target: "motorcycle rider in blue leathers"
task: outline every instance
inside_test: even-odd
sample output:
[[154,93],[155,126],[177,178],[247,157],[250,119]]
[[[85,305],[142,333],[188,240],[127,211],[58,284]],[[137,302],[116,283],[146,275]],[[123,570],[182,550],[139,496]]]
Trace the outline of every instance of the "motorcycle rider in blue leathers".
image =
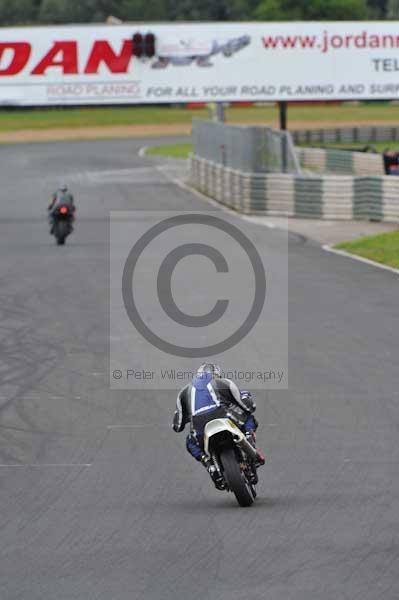
[[[204,465],[218,489],[224,489],[224,483],[211,459],[204,453],[203,444],[204,430],[206,423],[214,419],[229,416],[242,430],[251,444],[255,447],[256,438],[255,432],[259,424],[253,414],[256,409],[256,404],[249,390],[240,392],[234,381],[221,377],[221,367],[211,363],[202,364],[191,382],[179,391],[173,421],[173,428],[175,432],[182,432],[187,422],[191,424],[190,432],[186,439],[186,448],[193,457]],[[258,451],[256,466],[265,464],[265,457]]]

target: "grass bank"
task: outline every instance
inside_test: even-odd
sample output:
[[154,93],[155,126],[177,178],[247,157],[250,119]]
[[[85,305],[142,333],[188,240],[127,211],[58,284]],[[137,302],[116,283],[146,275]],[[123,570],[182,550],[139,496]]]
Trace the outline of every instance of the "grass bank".
[[[190,109],[174,107],[155,106],[139,107],[106,107],[18,110],[0,109],[0,132],[9,132],[33,129],[76,128],[129,125],[190,124],[193,117],[205,118],[210,115],[207,109]],[[298,105],[290,106],[288,112],[288,125],[294,128],[312,126],[329,127],[362,124],[394,123],[399,120],[399,106],[388,104],[344,104],[342,105]],[[226,121],[233,123],[258,123],[278,127],[278,108],[274,104],[260,107],[243,107],[226,109]]]
[[[165,145],[148,148],[146,155],[153,155],[168,156],[176,158],[186,159],[192,151],[192,144],[173,144],[175,145],[165,144]],[[317,146],[313,144],[309,145],[305,147],[330,148],[339,149],[362,150],[365,146],[364,142],[363,144],[326,144]],[[394,150],[399,151],[399,142],[386,141],[388,142],[383,142],[370,144],[370,146],[378,152],[382,153],[387,150]]]
[[361,151],[367,146],[375,150],[380,153],[382,153],[387,150],[399,150],[399,141],[382,141],[384,142],[356,143],[342,143],[320,144],[299,144],[302,146],[312,148],[338,149],[357,151],[355,150]]
[[192,144],[166,144],[166,145],[150,147],[146,150],[146,155],[152,155],[159,156],[170,157],[178,159],[187,159],[189,155],[192,151]]
[[395,268],[399,268],[399,230],[373,236],[361,238],[358,240],[338,244],[336,248],[383,264]]
[[[103,127],[133,125],[157,125],[191,123],[194,111],[185,109],[142,107],[94,108],[60,109],[37,110],[27,111],[0,111],[0,131],[7,132],[32,129],[85,128],[90,127]],[[195,114],[200,117],[207,117],[207,110],[200,110]]]

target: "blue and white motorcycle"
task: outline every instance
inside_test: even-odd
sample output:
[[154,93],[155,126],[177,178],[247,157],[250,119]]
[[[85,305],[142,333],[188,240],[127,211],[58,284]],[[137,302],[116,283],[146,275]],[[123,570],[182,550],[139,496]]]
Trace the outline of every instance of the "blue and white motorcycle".
[[239,505],[243,507],[251,506],[256,497],[256,484],[258,483],[257,468],[258,453],[255,447],[251,444],[238,426],[229,417],[219,418],[208,422],[205,427],[204,434],[204,450],[215,466],[219,474],[223,478],[226,491],[233,492]]

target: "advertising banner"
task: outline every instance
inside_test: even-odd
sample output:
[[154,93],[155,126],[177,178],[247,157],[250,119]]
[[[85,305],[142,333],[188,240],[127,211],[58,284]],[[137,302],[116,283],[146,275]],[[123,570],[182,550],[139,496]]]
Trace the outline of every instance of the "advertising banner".
[[[0,30],[0,105],[47,105],[165,103],[232,101],[321,100],[399,99],[399,82],[397,76],[399,69],[399,23],[394,21],[382,22],[209,23],[137,24],[4,28]],[[144,35],[149,32],[155,35],[155,57],[134,57],[133,35],[138,32]]]

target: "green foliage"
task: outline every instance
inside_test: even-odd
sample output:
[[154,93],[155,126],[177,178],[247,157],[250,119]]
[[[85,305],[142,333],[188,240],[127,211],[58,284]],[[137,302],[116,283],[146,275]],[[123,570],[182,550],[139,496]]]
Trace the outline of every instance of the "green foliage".
[[[264,21],[279,21],[288,20],[288,14],[282,5],[281,0],[262,0],[254,12],[254,17],[259,20]],[[292,16],[293,20],[298,17]]]
[[283,20],[343,20],[399,18],[399,0],[200,0],[117,0],[0,0],[0,26],[35,23],[64,23],[103,22],[110,15],[129,21],[242,21],[255,19],[268,21]]
[[369,18],[372,19],[383,19],[387,17],[387,12],[389,0],[368,0]]
[[113,11],[108,13],[127,21],[165,21],[170,20],[170,4],[169,0],[160,0],[150,2],[147,0],[123,0],[117,3],[119,5]]
[[254,12],[254,17],[259,20],[341,20],[360,20],[368,18],[368,8],[365,0],[269,0],[261,0]]
[[96,22],[105,21],[106,17],[112,14],[117,14],[120,4],[117,0],[41,0],[40,7],[38,14],[38,21],[45,23],[73,23]]
[[387,18],[390,19],[398,19],[399,15],[399,1],[397,0],[388,0],[387,13]]
[[37,7],[33,0],[18,0],[15,2],[8,0],[0,0],[0,25],[5,25],[26,24],[35,20],[37,12]]
[[57,24],[70,21],[71,19],[68,18],[68,14],[67,7],[63,0],[43,0],[40,7],[38,17],[39,22],[44,23],[52,23]]

